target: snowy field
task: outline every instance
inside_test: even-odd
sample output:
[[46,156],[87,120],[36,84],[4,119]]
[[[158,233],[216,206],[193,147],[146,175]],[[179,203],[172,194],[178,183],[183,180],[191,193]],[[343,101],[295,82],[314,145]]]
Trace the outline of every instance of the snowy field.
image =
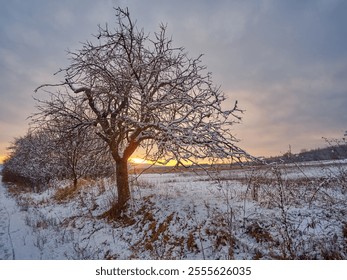
[[0,259],[347,259],[347,162],[318,162],[296,165],[272,165],[257,167],[247,167],[212,172],[208,175],[202,171],[197,172],[157,173],[144,174],[138,177],[132,176],[132,195],[131,206],[128,213],[118,221],[108,220],[101,215],[110,208],[116,197],[113,179],[80,182],[77,192],[72,192],[68,182],[61,182],[53,184],[42,193],[25,192],[14,186],[5,186],[3,182],[0,187]]

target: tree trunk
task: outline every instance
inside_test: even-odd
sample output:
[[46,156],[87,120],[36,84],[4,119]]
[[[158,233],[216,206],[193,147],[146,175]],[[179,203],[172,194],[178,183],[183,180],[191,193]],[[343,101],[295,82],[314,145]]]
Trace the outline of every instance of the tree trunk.
[[118,197],[117,206],[119,213],[124,210],[126,209],[128,200],[130,199],[130,193],[128,175],[128,166],[127,159],[121,159],[116,161],[116,178]]
[[75,177],[74,176],[73,183],[73,189],[76,190],[77,190],[78,179]]
[[102,218],[106,218],[110,220],[118,219],[123,217],[124,211],[127,209],[128,203],[127,203],[130,198],[130,191],[128,177],[128,171],[127,160],[119,157],[115,158],[116,166],[116,179],[118,198],[114,203],[111,208],[101,215]]

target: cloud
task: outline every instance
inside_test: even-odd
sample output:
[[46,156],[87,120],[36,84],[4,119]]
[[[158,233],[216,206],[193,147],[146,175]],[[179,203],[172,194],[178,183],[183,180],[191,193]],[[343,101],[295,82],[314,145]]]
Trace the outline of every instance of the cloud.
[[[37,0],[31,1],[14,1],[4,2],[0,14],[0,35],[2,39],[0,47],[0,94],[1,98],[0,109],[0,154],[4,154],[10,141],[26,132],[28,124],[27,117],[35,111],[35,103],[33,99],[34,89],[43,83],[59,81],[59,77],[52,76],[59,69],[67,65],[66,51],[69,47],[73,49],[79,47],[81,42],[87,40],[96,29],[99,21],[112,10],[106,1],[104,5],[98,5],[94,10],[95,1],[41,1]],[[97,18],[95,12],[99,13]]]
[[173,37],[174,46],[184,46],[192,57],[204,53],[203,61],[213,74],[214,80],[228,94],[230,107],[237,98],[242,109],[246,109],[243,124],[234,128],[236,133],[242,140],[242,146],[256,154],[275,154],[286,150],[289,144],[300,149],[322,145],[321,137],[338,137],[346,130],[347,80],[347,2],[342,0],[286,1],[271,0],[255,1],[182,1],[137,0],[101,1],[44,1],[40,0],[26,1],[13,0],[3,4],[0,14],[0,34],[2,38],[0,48],[0,90],[1,98],[0,111],[1,131],[6,131],[6,137],[2,137],[4,143],[20,130],[11,130],[11,125],[21,126],[26,116],[33,112],[34,106],[31,97],[33,89],[42,83],[53,81],[56,77],[51,76],[55,71],[68,64],[66,49],[74,50],[81,47],[80,42],[93,39],[92,34],[96,33],[98,24],[108,23],[113,27],[114,19],[113,6],[129,7],[130,12],[140,28],[144,27],[145,32],[155,32],[161,22],[168,25],[168,35]]

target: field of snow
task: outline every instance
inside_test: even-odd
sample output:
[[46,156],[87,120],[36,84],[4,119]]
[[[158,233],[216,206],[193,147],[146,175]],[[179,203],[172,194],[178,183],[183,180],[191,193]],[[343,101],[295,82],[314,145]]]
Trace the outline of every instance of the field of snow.
[[151,173],[131,177],[132,198],[129,211],[120,220],[114,221],[103,218],[102,214],[109,209],[116,198],[115,183],[111,178],[98,181],[81,181],[77,191],[72,192],[68,182],[61,182],[54,184],[41,193],[32,193],[13,186],[5,186],[3,182],[0,187],[0,259],[347,259],[347,162],[319,162],[307,164],[277,165],[237,168],[228,170],[212,171],[208,175],[202,171],[197,172]]

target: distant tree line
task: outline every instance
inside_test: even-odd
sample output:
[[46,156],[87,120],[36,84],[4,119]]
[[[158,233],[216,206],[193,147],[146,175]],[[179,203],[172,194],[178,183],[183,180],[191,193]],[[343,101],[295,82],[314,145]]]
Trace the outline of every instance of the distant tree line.
[[332,139],[334,140],[325,139],[326,143],[327,143],[327,147],[314,149],[310,150],[302,150],[299,154],[295,154],[288,152],[281,156],[267,158],[266,161],[271,162],[283,162],[287,163],[292,162],[306,162],[313,161],[332,160],[336,160],[347,159],[347,143],[345,138],[340,139]]

